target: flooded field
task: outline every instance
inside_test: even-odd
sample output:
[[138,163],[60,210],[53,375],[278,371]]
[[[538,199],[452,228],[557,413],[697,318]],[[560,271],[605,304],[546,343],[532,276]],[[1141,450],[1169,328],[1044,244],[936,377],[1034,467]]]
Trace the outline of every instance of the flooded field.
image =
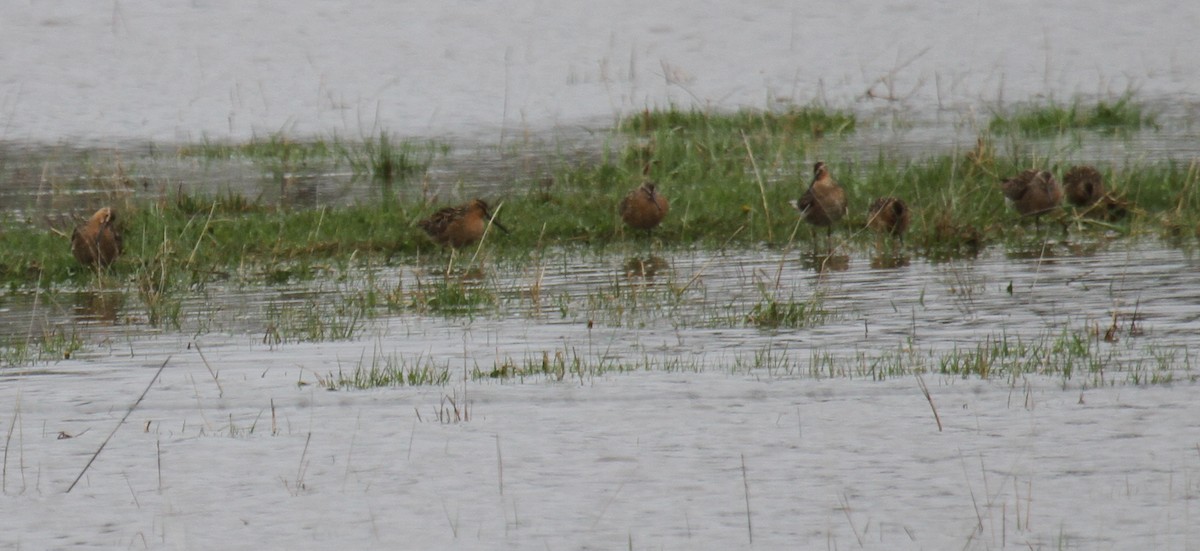
[[[1039,258],[989,251],[978,258],[935,264],[920,259],[885,269],[857,251],[831,262],[803,251],[630,251],[601,255],[549,251],[541,263],[513,270],[497,262],[475,285],[490,301],[457,314],[346,310],[369,289],[346,281],[373,281],[377,289],[411,288],[436,276],[437,265],[400,265],[368,277],[335,275],[298,288],[211,288],[186,298],[178,330],[148,328],[132,297],[105,310],[105,293],[5,299],[7,331],[47,324],[88,343],[74,358],[5,371],[0,390],[11,410],[4,488],[10,502],[53,514],[5,515],[6,532],[17,547],[227,547],[262,538],[300,548],[383,545],[402,540],[420,548],[636,547],[787,545],[887,548],[1120,548],[1133,543],[1188,549],[1200,538],[1192,505],[1200,491],[1199,413],[1196,409],[1197,259],[1177,249],[1114,243],[1051,243]],[[355,390],[349,380],[370,368],[435,377],[441,384]],[[789,327],[763,327],[764,304],[806,305],[819,311]],[[62,493],[116,427],[120,429],[70,495]],[[120,419],[152,379],[147,395],[123,426]],[[70,514],[73,530],[63,532],[54,517]],[[331,336],[337,325],[352,328],[349,341]]]
[[586,371],[658,369],[720,372],[733,366],[773,368],[821,377],[839,375],[878,378],[944,368],[937,359],[1000,345],[1019,362],[1033,362],[1030,372],[1080,377],[1082,386],[1110,383],[1106,376],[1137,383],[1153,377],[1193,379],[1189,345],[1200,324],[1197,259],[1191,251],[1125,242],[1037,241],[1028,252],[991,250],[976,258],[935,263],[902,253],[871,256],[860,250],[829,256],[805,250],[717,251],[627,251],[598,255],[561,250],[547,252],[538,263],[509,267],[499,261],[468,278],[462,305],[438,304],[443,265],[431,264],[324,273],[310,282],[278,286],[209,285],[180,297],[177,315],[154,325],[129,284],[69,292],[11,294],[6,297],[3,322],[8,334],[69,334],[85,345],[76,358],[113,356],[126,346],[152,350],[165,341],[169,352],[181,339],[223,348],[264,342],[285,348],[299,341],[365,340],[369,357],[392,354],[446,366],[465,356],[483,373],[512,360],[558,354],[582,357]]
[[[211,0],[164,6],[46,2],[0,7],[0,246],[13,235],[48,238],[0,261],[0,423],[5,431],[0,483],[0,548],[808,549],[1200,549],[1199,273],[1196,151],[1200,57],[1191,45],[1200,7],[1175,3],[1016,5],[709,3],[339,5]],[[1031,224],[1004,210],[998,180],[1033,163],[1060,174],[1076,162],[1096,164],[1131,207],[1123,220],[1091,219],[1071,210]],[[494,202],[514,232],[455,254],[411,241],[416,216],[478,195]],[[107,274],[87,273],[65,263],[71,225],[102,203],[130,211],[126,257]],[[1022,105],[1107,109],[1133,97],[1138,110],[1127,127],[1024,133],[990,127]],[[829,242],[787,210],[817,160],[831,162],[855,205]],[[768,124],[717,134],[715,119],[654,126],[652,110],[797,112],[810,107],[850,130]],[[673,201],[667,224],[648,235],[613,226],[615,198],[653,167]],[[861,216],[871,195],[908,192],[918,215],[906,244],[867,236]],[[265,229],[277,247],[254,249],[246,236]],[[367,236],[323,235],[338,213],[339,232],[367,226]],[[403,176],[380,178],[380,153]]]

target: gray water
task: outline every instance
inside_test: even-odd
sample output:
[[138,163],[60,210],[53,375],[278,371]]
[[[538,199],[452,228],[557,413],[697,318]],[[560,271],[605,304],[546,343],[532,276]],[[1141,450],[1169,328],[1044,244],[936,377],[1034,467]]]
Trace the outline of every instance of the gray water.
[[1129,89],[1178,113],[1195,113],[1200,67],[1191,34],[1200,22],[1200,6],[1164,0],[1138,3],[928,2],[707,2],[703,3],[393,2],[369,6],[332,2],[206,0],[164,5],[125,1],[80,4],[60,1],[13,4],[3,8],[0,66],[0,140],[43,143],[182,142],[246,138],[271,134],[369,136],[383,129],[404,136],[467,137],[493,143],[556,127],[597,126],[634,111],[671,104],[715,109],[820,103],[866,113],[901,114],[908,120],[936,120],[955,125],[985,123],[991,108],[1049,97],[1118,96]]

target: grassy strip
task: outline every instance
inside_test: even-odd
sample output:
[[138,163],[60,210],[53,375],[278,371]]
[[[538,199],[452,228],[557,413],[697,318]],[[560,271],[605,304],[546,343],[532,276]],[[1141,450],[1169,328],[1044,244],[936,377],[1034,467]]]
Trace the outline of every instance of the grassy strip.
[[[472,380],[569,380],[586,381],[605,374],[643,371],[688,372],[727,370],[738,373],[765,373],[770,377],[854,378],[880,380],[929,374],[955,378],[1006,381],[1018,386],[1025,376],[1060,377],[1065,388],[1073,382],[1083,388],[1130,384],[1167,384],[1179,381],[1195,382],[1200,376],[1193,368],[1185,350],[1173,349],[1151,347],[1136,351],[1108,345],[1095,330],[1083,328],[1041,334],[1027,339],[1004,334],[985,335],[978,343],[948,350],[916,351],[910,348],[848,354],[840,350],[812,350],[802,354],[767,347],[714,364],[699,358],[660,357],[620,358],[582,353],[573,347],[537,352],[517,358],[507,356],[496,359],[490,368],[476,366],[467,373]],[[354,370],[333,372],[321,380],[322,385],[331,389],[424,385],[444,385],[450,382],[449,367],[422,357],[410,361],[376,352],[369,362],[361,358]]]
[[[1048,228],[1192,238],[1200,228],[1200,189],[1196,167],[1173,160],[1099,167],[1111,189],[1133,205],[1132,215],[1121,221],[1103,222],[1080,218],[1069,208],[1043,216],[1041,233],[1005,208],[998,183],[1030,165],[1047,167],[1061,177],[1070,164],[1066,159],[1045,159],[1015,143],[1001,156],[983,139],[978,150],[907,160],[838,158],[831,143],[814,135],[853,128],[853,118],[834,114],[722,115],[670,111],[644,114],[619,125],[623,132],[599,161],[560,164],[547,179],[511,182],[506,191],[489,198],[513,234],[490,236],[486,247],[513,258],[528,258],[530,251],[549,245],[603,245],[651,239],[669,246],[715,248],[761,244],[778,247],[822,235],[801,224],[786,202],[805,190],[813,161],[824,158],[847,191],[852,209],[836,233],[837,241],[866,246],[875,239],[864,231],[867,204],[880,195],[904,197],[914,211],[907,242],[912,252],[936,259],[970,255],[993,243],[1016,244],[1045,236]],[[343,207],[291,210],[234,194],[212,197],[181,193],[151,201],[124,200],[118,207],[125,229],[126,254],[113,268],[117,276],[133,276],[148,301],[172,286],[194,286],[216,276],[275,283],[308,277],[314,264],[388,260],[396,256],[440,254],[415,225],[435,208],[390,185],[381,190],[376,201]],[[0,220],[0,283],[12,287],[85,283],[92,275],[71,259],[65,233],[54,234],[24,220]],[[626,229],[615,212],[622,195],[640,182],[646,170],[673,205],[665,222],[650,235]],[[279,152],[292,147],[280,140]]]
[[1030,105],[1019,108],[1010,114],[995,114],[989,124],[990,131],[1001,133],[1015,131],[1030,134],[1062,133],[1066,131],[1084,129],[1108,132],[1133,131],[1146,127],[1156,127],[1155,115],[1149,113],[1133,98],[1131,93],[1126,93],[1115,101],[1099,101],[1093,105],[1086,105],[1078,98],[1065,105],[1053,102],[1043,105]]
[[424,144],[410,141],[397,141],[386,132],[380,132],[378,136],[351,143],[335,138],[328,140],[295,140],[281,134],[272,134],[264,138],[255,138],[243,143],[232,143],[206,140],[198,144],[181,147],[176,150],[176,155],[182,158],[197,158],[212,161],[247,160],[264,168],[266,172],[281,176],[286,173],[302,170],[309,165],[329,164],[349,166],[355,175],[367,175],[386,181],[405,178],[423,173],[436,155],[448,153],[448,146],[432,142]]

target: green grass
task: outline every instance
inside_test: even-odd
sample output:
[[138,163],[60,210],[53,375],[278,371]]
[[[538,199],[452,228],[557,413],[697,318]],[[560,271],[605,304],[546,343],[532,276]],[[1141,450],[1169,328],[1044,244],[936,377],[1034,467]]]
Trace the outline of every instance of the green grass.
[[988,128],[993,132],[1003,133],[1015,130],[1027,134],[1061,133],[1080,129],[1110,132],[1138,130],[1145,127],[1156,127],[1155,116],[1134,100],[1132,94],[1127,93],[1114,101],[1101,100],[1092,105],[1085,105],[1079,98],[1066,105],[1053,102],[1043,105],[1030,105],[1018,108],[1008,114],[994,114]]
[[394,354],[384,355],[377,347],[368,366],[362,358],[352,370],[338,370],[319,379],[319,384],[328,390],[351,389],[365,389],[383,387],[433,385],[444,385],[450,381],[450,371],[448,365],[439,365],[429,358],[417,358],[411,361]]
[[522,381],[529,379],[547,379],[559,381],[573,379],[583,382],[604,374],[640,371],[665,371],[669,372],[690,371],[694,372],[703,370],[701,366],[695,359],[642,357],[635,360],[601,357],[583,353],[574,348],[543,351],[540,355],[527,355],[519,359],[507,357],[496,361],[492,368],[487,370],[477,367],[470,371],[471,379],[514,379]]
[[0,338],[0,368],[20,367],[69,359],[78,351],[84,348],[85,342],[76,329],[53,328],[40,335],[22,336],[11,335]]
[[765,135],[781,137],[816,138],[854,133],[857,119],[853,113],[837,110],[829,110],[815,105],[806,107],[793,107],[783,111],[740,110],[732,114],[714,113],[696,110],[683,110],[673,107],[663,110],[646,111],[618,122],[618,128],[634,135],[652,137],[668,133],[705,133],[736,136],[743,132],[752,135]]
[[467,274],[462,280],[447,276],[431,283],[421,281],[415,290],[407,297],[408,301],[402,305],[414,311],[455,317],[472,315],[487,306],[494,306],[497,302],[496,296],[487,286],[470,281],[469,278],[481,276],[474,274]]
[[217,141],[206,139],[197,144],[180,146],[175,152],[179,157],[212,160],[267,160],[297,163],[323,161],[338,155],[339,146],[324,140],[296,140],[276,132],[263,138],[253,136],[249,141],[237,143]]
[[[709,136],[725,145],[687,135],[659,138],[651,173],[672,205],[664,224],[649,234],[625,229],[615,211],[620,198],[640,181],[643,164],[631,152],[639,145],[622,146],[597,162],[565,164],[556,169],[549,184],[516,181],[496,203],[511,234],[491,233],[483,250],[522,258],[547,245],[604,247],[621,243],[712,248],[758,244],[812,248],[824,242],[824,235],[800,223],[786,202],[806,189],[811,157],[793,148],[748,150],[740,138]],[[126,255],[111,269],[117,277],[148,273],[160,283],[144,287],[151,295],[172,284],[195,285],[217,276],[276,283],[304,276],[307,265],[348,260],[385,262],[399,256],[450,256],[431,243],[414,224],[435,209],[395,189],[370,202],[325,208],[293,210],[228,193],[214,197],[177,193],[165,199],[117,203],[125,233]],[[1028,166],[1046,166],[1060,176],[1070,164],[1018,153],[977,162],[965,155],[944,154],[913,160],[876,159],[868,161],[829,158],[834,175],[846,188],[851,211],[835,233],[835,241],[867,247],[874,238],[864,230],[867,205],[874,196],[895,195],[906,198],[914,213],[906,242],[911,252],[933,258],[967,257],[992,244],[1019,244],[1040,237],[1030,220],[1021,220],[1005,207],[997,182]],[[1136,206],[1129,219],[1103,226],[1072,218],[1069,209],[1043,217],[1042,227],[1100,231],[1115,229],[1124,235],[1159,235],[1176,239],[1194,239],[1200,222],[1200,175],[1194,166],[1176,161],[1134,161],[1123,165],[1099,167],[1111,188]],[[55,234],[28,220],[0,220],[0,284],[9,286],[85,284],[93,275],[72,260],[65,234]],[[469,263],[474,247],[462,251],[459,262]]]
[[[715,363],[688,356],[648,355],[633,358],[587,352],[571,346],[528,353],[519,357],[505,356],[495,360],[491,366],[473,366],[466,374],[471,380],[572,381],[585,383],[600,375],[643,371],[676,372],[724,371],[773,378],[799,377],[821,379],[840,378],[882,380],[927,375],[963,379],[992,380],[1020,386],[1025,376],[1057,377],[1064,387],[1087,388],[1120,385],[1166,384],[1183,380],[1195,383],[1200,377],[1192,368],[1189,357],[1177,349],[1137,345],[1134,356],[1127,347],[1111,347],[1087,328],[1067,328],[1022,338],[1002,333],[982,335],[978,341],[946,349],[916,349],[910,345],[870,351],[836,349],[786,350],[769,344]],[[329,389],[360,389],[395,386],[446,385],[452,380],[449,366],[423,357],[408,360],[376,351],[368,364],[363,358],[353,370],[330,373],[319,381]]]
[[792,300],[782,301],[766,297],[752,308],[751,312],[746,317],[746,324],[766,329],[776,329],[781,328],[796,329],[816,326],[822,324],[831,315],[824,308],[819,296],[807,301],[798,301]]
[[323,342],[341,340],[352,340],[359,335],[371,313],[368,307],[354,297],[339,296],[337,300],[330,302],[323,301],[316,297],[308,298],[300,302],[282,301],[270,304],[267,309],[264,342],[271,344],[278,344],[290,342]]
[[389,133],[381,131],[378,135],[355,141],[315,139],[297,140],[278,133],[262,138],[256,137],[242,143],[235,143],[205,140],[198,144],[179,147],[174,154],[180,157],[219,161],[244,160],[261,166],[266,173],[282,179],[287,174],[327,165],[335,167],[346,166],[355,174],[386,181],[400,180],[423,174],[436,156],[448,153],[449,147],[444,144],[406,140],[397,141]]

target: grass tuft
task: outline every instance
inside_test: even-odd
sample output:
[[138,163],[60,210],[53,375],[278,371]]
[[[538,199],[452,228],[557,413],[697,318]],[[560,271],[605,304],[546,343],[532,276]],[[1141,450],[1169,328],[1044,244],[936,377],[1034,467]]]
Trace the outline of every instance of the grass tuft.
[[340,369],[336,372],[319,379],[320,386],[330,390],[347,389],[367,389],[383,387],[437,385],[446,385],[450,379],[449,365],[439,365],[429,358],[419,358],[409,361],[395,354],[382,355],[380,350],[376,349],[369,365],[364,365],[361,359],[352,371],[347,372]]
[[803,328],[816,326],[822,323],[829,317],[829,313],[823,308],[822,300],[816,299],[809,301],[779,301],[772,298],[767,298],[754,306],[746,317],[746,324],[765,329],[790,328]]

